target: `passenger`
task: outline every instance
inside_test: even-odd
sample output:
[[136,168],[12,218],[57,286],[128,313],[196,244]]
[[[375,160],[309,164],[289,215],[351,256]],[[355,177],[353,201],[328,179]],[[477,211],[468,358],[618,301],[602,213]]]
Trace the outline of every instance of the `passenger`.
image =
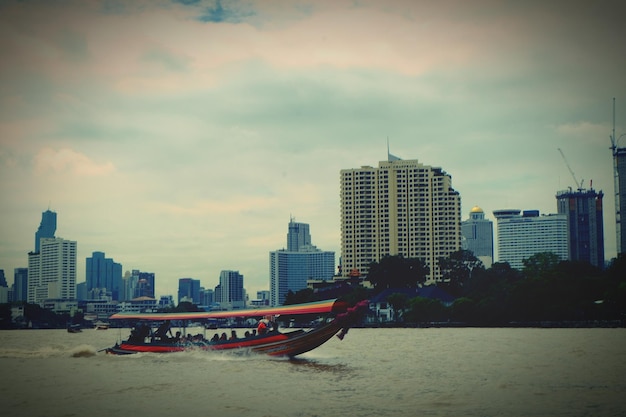
[[229,340],[235,340],[237,339],[237,335],[235,330],[232,330],[231,332],[231,336]]
[[263,335],[267,333],[268,329],[268,325],[269,321],[264,318],[265,319],[260,320],[257,327],[257,332],[259,335]]
[[219,335],[216,333],[215,333],[211,340],[212,342],[216,342],[219,341]]
[[250,332],[246,330],[244,334],[244,338],[249,338],[251,336]]
[[175,343],[180,341],[181,336],[181,332],[179,331],[177,331],[175,335],[171,340]]
[[172,336],[171,329],[171,324],[169,320],[167,320],[161,324],[156,331],[154,335],[157,338],[163,340],[167,338],[168,332],[170,336]]
[[227,336],[225,332],[224,331],[221,335],[219,340],[221,341],[225,341],[227,340]]

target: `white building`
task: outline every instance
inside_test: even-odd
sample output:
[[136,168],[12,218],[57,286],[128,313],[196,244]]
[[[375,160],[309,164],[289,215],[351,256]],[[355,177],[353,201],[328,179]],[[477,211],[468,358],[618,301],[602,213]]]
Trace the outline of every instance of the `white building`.
[[44,301],[49,299],[62,300],[76,300],[76,266],[77,242],[58,238],[40,238],[40,252],[29,252],[28,293],[28,302],[43,305]]
[[367,274],[370,263],[388,255],[401,255],[407,258],[421,258],[430,269],[427,282],[442,279],[437,260],[461,249],[461,201],[459,193],[452,188],[451,176],[440,168],[424,165],[415,160],[401,160],[389,154],[389,160],[379,162],[378,168],[366,166],[356,169],[341,169],[341,238],[342,276],[348,276],[355,268],[363,275]]
[[529,258],[538,253],[550,252],[555,254],[562,260],[568,260],[568,232],[567,215],[561,214],[539,215],[539,210],[527,210],[520,214],[521,210],[515,209],[502,209],[493,212],[497,222],[498,262],[507,262],[514,269],[523,269],[523,260]]

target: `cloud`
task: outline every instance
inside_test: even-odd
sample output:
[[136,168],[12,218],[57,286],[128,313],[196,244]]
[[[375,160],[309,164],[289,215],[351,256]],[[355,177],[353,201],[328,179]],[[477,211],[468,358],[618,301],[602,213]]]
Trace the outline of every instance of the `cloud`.
[[49,148],[44,148],[37,153],[34,158],[35,173],[39,175],[45,175],[49,173],[58,173],[65,174],[67,173],[82,176],[100,176],[107,175],[115,171],[115,166],[110,162],[99,164],[92,160],[88,156],[68,148],[56,150]]

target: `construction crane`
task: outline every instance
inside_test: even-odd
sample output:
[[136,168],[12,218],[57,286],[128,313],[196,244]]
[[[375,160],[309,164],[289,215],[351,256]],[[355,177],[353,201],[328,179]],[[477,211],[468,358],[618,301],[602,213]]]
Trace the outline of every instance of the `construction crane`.
[[564,161],[569,171],[573,178],[577,188],[580,192],[582,190],[583,180],[580,181],[580,183],[577,181],[576,177],[567,160],[561,148],[557,148],[563,158]]

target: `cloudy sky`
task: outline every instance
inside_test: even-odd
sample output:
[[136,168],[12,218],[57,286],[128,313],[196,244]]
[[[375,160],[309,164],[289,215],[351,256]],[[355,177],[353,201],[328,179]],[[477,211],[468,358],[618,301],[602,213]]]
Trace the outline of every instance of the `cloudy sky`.
[[387,137],[393,154],[445,169],[452,176],[454,188],[461,193],[463,220],[474,205],[482,207],[491,220],[493,210],[504,208],[538,209],[543,213],[556,213],[555,191],[576,185],[558,149],[562,149],[579,183],[604,191],[606,258],[615,257],[614,195],[609,135],[613,125],[613,96],[617,102],[616,134],[626,133],[626,55],[625,28],[618,2],[520,1],[236,1],[0,1],[0,266],[12,284],[14,267],[25,267],[43,211],[49,208],[58,213],[57,236],[79,242],[78,282],[85,281],[85,258],[100,250],[127,269],[155,272],[158,295],[175,294],[179,277],[199,278],[205,287],[215,287],[221,270],[239,270],[251,295],[270,286],[268,252],[285,247],[288,219],[309,223],[314,245],[340,254],[339,170],[377,164],[387,156]]

